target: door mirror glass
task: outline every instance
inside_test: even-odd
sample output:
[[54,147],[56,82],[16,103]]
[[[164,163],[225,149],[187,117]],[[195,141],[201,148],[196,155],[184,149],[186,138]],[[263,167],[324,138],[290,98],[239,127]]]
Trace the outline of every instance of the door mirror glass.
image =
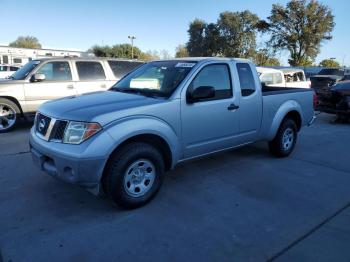
[[195,88],[195,89],[188,92],[187,102],[192,103],[199,101],[212,98],[215,97],[215,88],[211,86],[202,86]]
[[38,74],[34,74],[31,79],[32,82],[40,82],[45,80],[46,78],[45,74],[36,73]]

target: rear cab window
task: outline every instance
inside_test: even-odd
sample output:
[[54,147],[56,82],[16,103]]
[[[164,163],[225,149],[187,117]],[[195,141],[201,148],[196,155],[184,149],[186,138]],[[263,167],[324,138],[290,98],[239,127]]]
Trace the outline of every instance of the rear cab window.
[[90,61],[76,61],[76,66],[79,78],[81,81],[96,80],[105,80],[106,76],[102,65],[100,62]]
[[241,91],[242,96],[245,97],[252,95],[256,91],[256,87],[254,78],[250,65],[247,63],[237,63],[236,66],[239,78],[240,83]]
[[139,66],[143,64],[143,62],[138,62],[124,61],[108,60],[108,63],[114,75],[117,79],[119,79],[123,77],[130,72]]

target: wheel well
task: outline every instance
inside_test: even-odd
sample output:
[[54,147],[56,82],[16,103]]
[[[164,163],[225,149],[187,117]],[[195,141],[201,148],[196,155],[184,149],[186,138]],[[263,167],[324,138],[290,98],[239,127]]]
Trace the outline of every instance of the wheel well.
[[295,111],[292,111],[290,112],[286,115],[284,119],[293,119],[291,120],[295,121],[296,125],[297,125],[298,131],[300,131],[302,123],[302,120],[300,115],[299,112]]
[[23,111],[21,106],[17,99],[13,97],[7,96],[0,96],[0,98],[6,99],[11,101],[17,105],[21,113],[21,116],[23,116]]
[[172,161],[172,154],[169,146],[167,142],[161,137],[157,135],[149,134],[141,134],[143,135],[138,135],[130,138],[126,140],[122,143],[115,149],[111,155],[112,156],[116,151],[125,146],[128,144],[135,142],[140,142],[147,143],[153,146],[157,149],[159,150],[163,157],[166,171],[171,169]]

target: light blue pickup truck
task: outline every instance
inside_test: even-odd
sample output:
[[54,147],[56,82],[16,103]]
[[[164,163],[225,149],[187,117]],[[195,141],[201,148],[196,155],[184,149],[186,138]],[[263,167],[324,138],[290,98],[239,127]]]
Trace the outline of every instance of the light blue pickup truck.
[[258,141],[268,141],[270,152],[277,157],[285,157],[292,153],[296,143],[298,131],[304,126],[310,125],[314,120],[315,95],[312,89],[303,89],[262,87],[255,67],[249,60],[222,58],[184,58],[184,59],[156,61],[147,63],[128,74],[107,91],[69,97],[45,103],[39,108],[30,137],[30,146],[34,161],[46,173],[70,183],[82,186],[95,194],[104,192],[118,204],[126,208],[135,208],[143,205],[153,198],[160,188],[166,171],[172,169],[180,162],[239,147]]

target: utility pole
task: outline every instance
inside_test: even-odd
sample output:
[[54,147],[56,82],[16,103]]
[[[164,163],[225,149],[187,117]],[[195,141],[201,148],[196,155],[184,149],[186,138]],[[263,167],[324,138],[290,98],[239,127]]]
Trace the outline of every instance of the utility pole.
[[131,49],[132,47],[131,54],[131,59],[134,59],[134,40],[137,38],[134,36],[128,36],[128,37],[131,41]]

